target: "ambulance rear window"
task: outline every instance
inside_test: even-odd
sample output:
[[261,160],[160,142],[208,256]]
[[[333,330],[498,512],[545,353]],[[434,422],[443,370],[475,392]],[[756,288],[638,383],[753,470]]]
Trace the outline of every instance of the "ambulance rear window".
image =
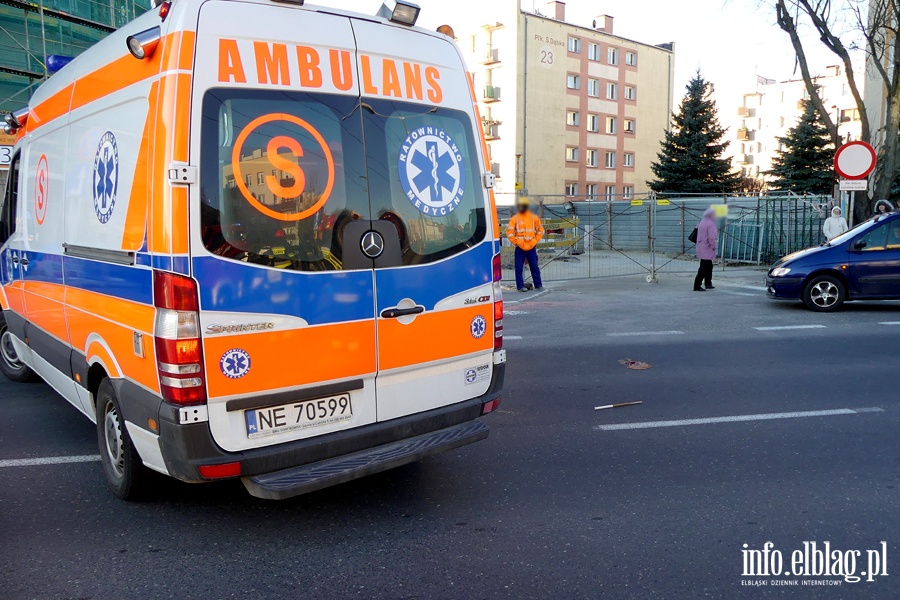
[[354,220],[370,218],[369,199],[365,175],[362,126],[357,97],[292,92],[215,90],[206,93],[203,106],[201,173],[201,225],[204,244],[211,253],[237,260],[292,270],[315,271],[342,269],[342,228]]
[[360,220],[385,220],[395,225],[402,252],[402,265],[414,265],[444,259],[486,239],[485,203],[471,119],[465,113],[424,105],[336,95],[264,90],[213,89],[204,96],[201,135],[201,226],[204,245],[210,252],[226,258],[284,269],[310,271],[344,269],[343,235],[347,224]]

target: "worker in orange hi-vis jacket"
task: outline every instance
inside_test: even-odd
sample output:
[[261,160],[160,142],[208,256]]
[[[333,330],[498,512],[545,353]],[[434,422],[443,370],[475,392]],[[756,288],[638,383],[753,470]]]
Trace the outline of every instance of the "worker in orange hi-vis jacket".
[[517,212],[511,219],[507,228],[507,237],[515,247],[515,269],[517,289],[521,292],[527,291],[523,277],[524,262],[527,260],[533,278],[535,290],[543,290],[537,250],[536,247],[544,235],[544,229],[539,217],[531,212],[528,198],[520,197],[516,202]]

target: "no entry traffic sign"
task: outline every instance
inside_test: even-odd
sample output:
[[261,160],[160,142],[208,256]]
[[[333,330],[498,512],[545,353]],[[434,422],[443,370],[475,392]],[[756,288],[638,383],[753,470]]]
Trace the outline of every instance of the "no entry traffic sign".
[[864,179],[869,176],[876,166],[876,154],[874,148],[868,143],[860,141],[853,141],[845,144],[837,150],[834,160],[835,171],[843,178],[854,180]]

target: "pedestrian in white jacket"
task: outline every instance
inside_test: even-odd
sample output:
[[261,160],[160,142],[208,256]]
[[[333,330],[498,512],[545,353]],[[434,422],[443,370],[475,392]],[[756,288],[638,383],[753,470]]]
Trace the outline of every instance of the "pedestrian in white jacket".
[[823,232],[827,241],[832,241],[831,240],[845,232],[849,229],[847,222],[842,215],[842,210],[838,207],[834,207],[831,212],[831,216],[824,221]]

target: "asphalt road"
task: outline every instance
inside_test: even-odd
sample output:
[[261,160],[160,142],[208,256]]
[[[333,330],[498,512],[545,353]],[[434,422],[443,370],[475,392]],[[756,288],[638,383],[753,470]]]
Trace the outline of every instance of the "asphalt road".
[[[718,280],[716,292],[690,293],[688,278],[667,277],[657,286],[625,279],[553,284],[544,296],[508,294],[506,325],[509,365],[502,409],[487,418],[493,432],[486,441],[386,473],[280,503],[252,499],[237,482],[193,486],[161,478],[155,499],[142,503],[123,503],[106,491],[98,462],[0,468],[0,598],[180,598],[759,598],[773,595],[808,598],[900,598],[900,496],[900,398],[896,364],[900,324],[899,304],[852,304],[839,315],[816,315],[791,304],[772,303],[763,298],[756,275]],[[93,426],[46,386],[0,382],[0,460],[97,454]],[[806,541],[829,542],[834,550],[876,549],[887,541],[888,576],[838,587],[749,587],[741,582],[786,579],[742,577],[742,546],[757,549],[769,540],[788,557]],[[766,419],[692,424],[690,420],[766,414]],[[594,412],[594,405],[641,400],[642,405]],[[651,364],[648,370],[628,370],[617,361],[628,358]]]

